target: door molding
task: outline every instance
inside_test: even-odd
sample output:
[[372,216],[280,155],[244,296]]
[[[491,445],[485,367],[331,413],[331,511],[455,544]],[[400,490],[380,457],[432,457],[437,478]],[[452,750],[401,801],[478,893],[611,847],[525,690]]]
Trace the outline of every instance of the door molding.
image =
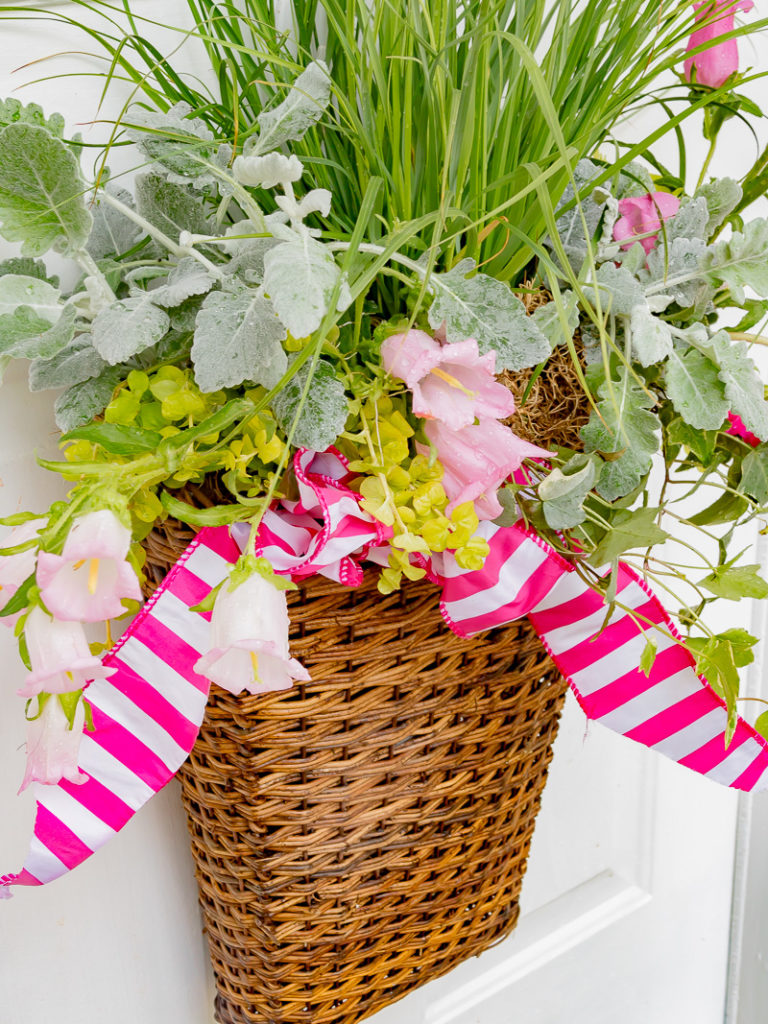
[[[724,1024],[751,1024],[763,1018],[768,1000],[768,930],[765,925],[765,908],[768,902],[768,800],[763,794],[740,794],[736,834],[731,926]],[[765,602],[754,602],[751,620],[751,632],[760,638],[755,661],[747,675],[747,696],[768,698],[766,642],[768,638],[768,608]],[[768,537],[759,535],[754,548],[760,566],[768,566]]]

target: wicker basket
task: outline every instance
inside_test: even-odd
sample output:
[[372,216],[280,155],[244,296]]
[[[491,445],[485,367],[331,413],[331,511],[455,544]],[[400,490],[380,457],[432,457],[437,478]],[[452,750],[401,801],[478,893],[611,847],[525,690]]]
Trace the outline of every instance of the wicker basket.
[[[359,589],[348,589],[316,577],[291,594],[292,652],[309,670],[313,682],[279,694],[234,697],[214,685],[200,737],[180,775],[218,993],[215,1011],[220,1024],[353,1024],[506,936],[516,924],[521,883],[566,687],[526,620],[467,641],[452,635],[439,614],[437,588],[423,581],[383,599],[371,575]],[[149,564],[159,580],[188,536],[167,530],[148,539]]]

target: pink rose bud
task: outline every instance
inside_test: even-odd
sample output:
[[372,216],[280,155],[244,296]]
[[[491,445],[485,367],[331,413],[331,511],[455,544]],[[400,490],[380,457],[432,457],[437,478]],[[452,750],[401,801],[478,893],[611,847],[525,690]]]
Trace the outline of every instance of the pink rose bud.
[[[621,215],[614,225],[613,237],[615,241],[624,243],[621,248],[630,249],[638,239],[647,254],[655,247],[662,221],[666,221],[675,216],[679,210],[680,200],[672,194],[660,191],[637,197],[630,197],[619,200],[618,207]],[[638,235],[649,235],[639,239]]]
[[66,539],[61,556],[42,551],[38,557],[37,579],[44,604],[57,619],[86,622],[101,621],[123,615],[122,599],[141,600],[140,586],[135,572],[126,560],[132,534],[110,510],[99,510],[76,519]]
[[[24,581],[35,572],[37,548],[33,548],[15,555],[0,556],[0,609],[4,608]],[[40,529],[45,523],[45,519],[35,519],[14,528],[8,536],[0,543],[0,547],[9,548],[17,546],[36,537]],[[19,613],[0,618],[1,622],[7,626],[14,626],[19,617]]]
[[521,465],[524,458],[548,457],[550,453],[522,439],[498,421],[488,419],[456,431],[451,430],[440,421],[427,421],[424,432],[437,451],[438,458],[444,469],[442,485],[450,501],[447,507],[448,516],[459,505],[472,500],[478,518],[482,520],[495,519],[503,510],[496,495],[498,488]]
[[195,665],[194,670],[235,695],[244,690],[253,694],[289,689],[295,679],[307,681],[311,678],[303,666],[289,655],[289,621],[285,591],[279,590],[259,573],[255,573],[232,591],[226,582],[216,597],[211,620],[211,648]]
[[420,417],[441,420],[454,431],[470,425],[478,418],[504,418],[514,413],[514,400],[508,389],[496,381],[494,376],[496,355],[493,351],[480,357],[477,342],[473,339],[451,344],[441,344],[423,331],[411,330],[405,333],[390,336],[381,344],[382,362],[389,373],[404,381],[413,394],[413,412]]
[[79,748],[85,719],[83,699],[78,702],[71,727],[58,696],[49,696],[39,716],[27,724],[27,758],[26,771],[19,792],[23,791],[32,781],[54,786],[63,779],[77,784],[86,782],[89,777],[78,769]]
[[116,670],[104,666],[99,658],[92,655],[82,625],[78,622],[51,619],[42,609],[35,607],[29,614],[24,629],[30,661],[32,667],[25,684],[18,692],[21,697],[32,697],[42,692],[58,694],[81,689],[90,680],[110,677]]
[[[736,38],[722,40],[685,61],[684,67],[685,79],[718,89],[739,69],[738,47]],[[696,22],[710,22],[694,30],[689,39],[687,50],[691,50],[712,40],[716,40],[734,29],[734,18],[737,11],[750,11],[754,6],[753,0],[704,0],[693,4]]]

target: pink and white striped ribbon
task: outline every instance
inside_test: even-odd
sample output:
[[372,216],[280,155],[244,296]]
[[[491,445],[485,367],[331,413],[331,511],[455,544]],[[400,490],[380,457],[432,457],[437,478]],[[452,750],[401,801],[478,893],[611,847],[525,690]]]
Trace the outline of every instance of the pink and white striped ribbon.
[[[606,603],[540,538],[518,525],[503,528],[485,522],[480,528],[491,549],[482,570],[462,571],[450,554],[432,557],[428,574],[443,590],[441,608],[447,623],[459,635],[472,635],[528,615],[587,716],[724,785],[753,792],[768,787],[768,744],[741,718],[731,744],[725,745],[726,710],[723,702],[697,672],[658,599],[626,565],[620,568],[616,606],[606,625]],[[37,786],[37,813],[29,856],[19,874],[0,876],[0,896],[13,885],[39,885],[59,877],[86,859],[126,824],[139,807],[172,778],[194,744],[204,711],[210,682],[195,673],[193,666],[208,646],[208,616],[191,610],[226,574],[241,550],[226,527],[202,530],[105,660],[118,671],[109,679],[93,682],[86,693],[94,711],[94,730],[84,734],[79,767],[90,777],[83,785]],[[256,547],[280,571],[298,578],[319,572],[352,586],[360,583],[362,558],[379,559],[386,531],[360,508],[356,495],[345,486],[347,468],[337,452],[316,456],[303,452],[295,460],[301,499],[273,508],[266,517]],[[658,654],[648,676],[639,669],[639,660],[649,636],[657,646]]]

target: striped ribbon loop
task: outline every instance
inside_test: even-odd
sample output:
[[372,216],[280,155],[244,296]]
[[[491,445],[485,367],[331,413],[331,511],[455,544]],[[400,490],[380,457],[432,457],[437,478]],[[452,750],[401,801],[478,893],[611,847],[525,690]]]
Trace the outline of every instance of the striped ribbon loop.
[[[607,605],[549,545],[520,525],[502,527],[481,523],[490,551],[482,570],[462,571],[451,554],[433,555],[428,574],[442,589],[441,609],[447,624],[464,637],[528,616],[588,717],[722,784],[746,792],[768,787],[768,744],[741,718],[729,747],[725,743],[727,716],[724,703],[700,675],[658,599],[627,566],[620,565],[615,608],[606,623]],[[37,812],[29,855],[20,873],[0,877],[0,896],[9,894],[11,885],[42,885],[78,866],[126,824],[137,810],[172,778],[193,746],[202,720],[210,684],[192,667],[209,646],[209,614],[191,611],[237,560],[247,535],[221,527],[201,530],[104,662],[117,670],[109,679],[93,681],[86,692],[93,709],[94,729],[83,734],[79,766],[89,779],[82,785],[36,786]],[[284,501],[267,513],[256,547],[281,572],[300,578],[319,572],[348,585],[360,585],[362,558],[380,562],[387,532],[360,508],[358,496],[346,486],[346,463],[336,451],[318,455],[300,451],[295,461],[300,500]],[[649,637],[659,653],[647,676],[638,663]]]

